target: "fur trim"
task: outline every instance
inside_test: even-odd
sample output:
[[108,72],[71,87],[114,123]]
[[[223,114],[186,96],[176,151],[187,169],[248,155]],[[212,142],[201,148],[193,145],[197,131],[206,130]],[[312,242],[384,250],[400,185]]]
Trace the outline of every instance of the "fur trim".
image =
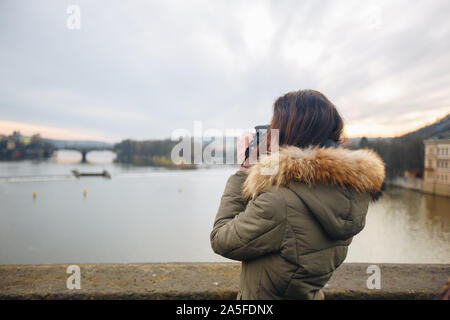
[[[258,163],[251,167],[243,188],[243,196],[247,199],[260,193],[271,186],[278,186],[288,185],[293,182],[302,182],[311,186],[319,184],[336,185],[346,188],[352,188],[360,192],[369,192],[373,199],[380,193],[385,176],[385,164],[378,154],[370,149],[352,150],[341,148],[310,147],[302,149],[293,146],[281,147],[279,153],[274,154],[261,158]],[[275,158],[279,155],[278,164]]]

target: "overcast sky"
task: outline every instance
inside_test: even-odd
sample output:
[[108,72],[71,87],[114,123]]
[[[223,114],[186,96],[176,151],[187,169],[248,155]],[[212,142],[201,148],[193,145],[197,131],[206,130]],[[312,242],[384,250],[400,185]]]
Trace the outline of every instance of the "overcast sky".
[[[144,139],[169,137],[174,129],[183,128],[193,131],[193,121],[202,121],[204,129],[246,128],[270,122],[273,100],[289,91],[308,88],[321,91],[335,103],[346,121],[348,136],[390,136],[409,131],[443,116],[450,111],[450,0],[424,1],[334,1],[241,1],[110,1],[36,1],[0,0],[0,133],[8,133],[17,128],[24,134],[38,132],[47,137],[69,139],[90,139],[116,141],[126,138]],[[81,29],[67,29],[67,7],[73,3],[81,9]]]

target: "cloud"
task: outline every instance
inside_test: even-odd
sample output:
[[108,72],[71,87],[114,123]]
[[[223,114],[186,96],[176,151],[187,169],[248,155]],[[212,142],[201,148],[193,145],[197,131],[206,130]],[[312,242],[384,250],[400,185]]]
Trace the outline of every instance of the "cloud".
[[194,120],[201,120],[207,128],[247,128],[270,120],[272,103],[279,96],[291,90],[310,88],[322,91],[336,104],[346,120],[349,134],[358,135],[363,134],[389,136],[423,124],[450,107],[450,55],[450,23],[446,14],[450,9],[450,2],[443,0],[422,2],[398,1],[268,1],[158,1],[76,1],[81,10],[81,30],[67,30],[66,25],[68,1],[52,1],[24,3],[10,0],[0,4],[0,120],[46,128],[62,128],[71,132],[114,140],[125,138],[167,138],[176,128],[192,128]]
[[98,132],[92,130],[81,132],[74,131],[63,128],[59,128],[36,125],[22,122],[0,121],[0,127],[2,131],[0,134],[8,134],[14,131],[19,131],[26,136],[30,136],[36,134],[41,134],[41,136],[52,139],[79,140],[95,140],[109,142],[115,142],[115,140]]

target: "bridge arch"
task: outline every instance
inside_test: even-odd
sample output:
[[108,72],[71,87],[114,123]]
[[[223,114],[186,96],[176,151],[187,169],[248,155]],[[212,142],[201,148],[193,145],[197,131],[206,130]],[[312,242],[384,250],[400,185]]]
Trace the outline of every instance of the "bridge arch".
[[68,146],[64,146],[56,149],[61,151],[65,150],[70,151],[78,151],[81,155],[81,159],[80,163],[88,163],[87,154],[91,152],[92,151],[109,151],[114,152],[113,146],[109,147],[90,147]]

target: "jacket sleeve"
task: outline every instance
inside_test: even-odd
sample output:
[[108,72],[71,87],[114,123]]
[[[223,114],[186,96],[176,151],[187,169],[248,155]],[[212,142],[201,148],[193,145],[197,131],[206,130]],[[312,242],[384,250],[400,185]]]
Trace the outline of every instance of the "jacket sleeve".
[[239,171],[229,178],[223,195],[221,201],[211,234],[211,245],[215,253],[234,260],[249,260],[254,259],[266,254],[279,251],[284,237],[286,220],[286,204],[277,193],[270,190],[261,194],[247,203],[242,199],[242,186],[247,176],[245,172]]

